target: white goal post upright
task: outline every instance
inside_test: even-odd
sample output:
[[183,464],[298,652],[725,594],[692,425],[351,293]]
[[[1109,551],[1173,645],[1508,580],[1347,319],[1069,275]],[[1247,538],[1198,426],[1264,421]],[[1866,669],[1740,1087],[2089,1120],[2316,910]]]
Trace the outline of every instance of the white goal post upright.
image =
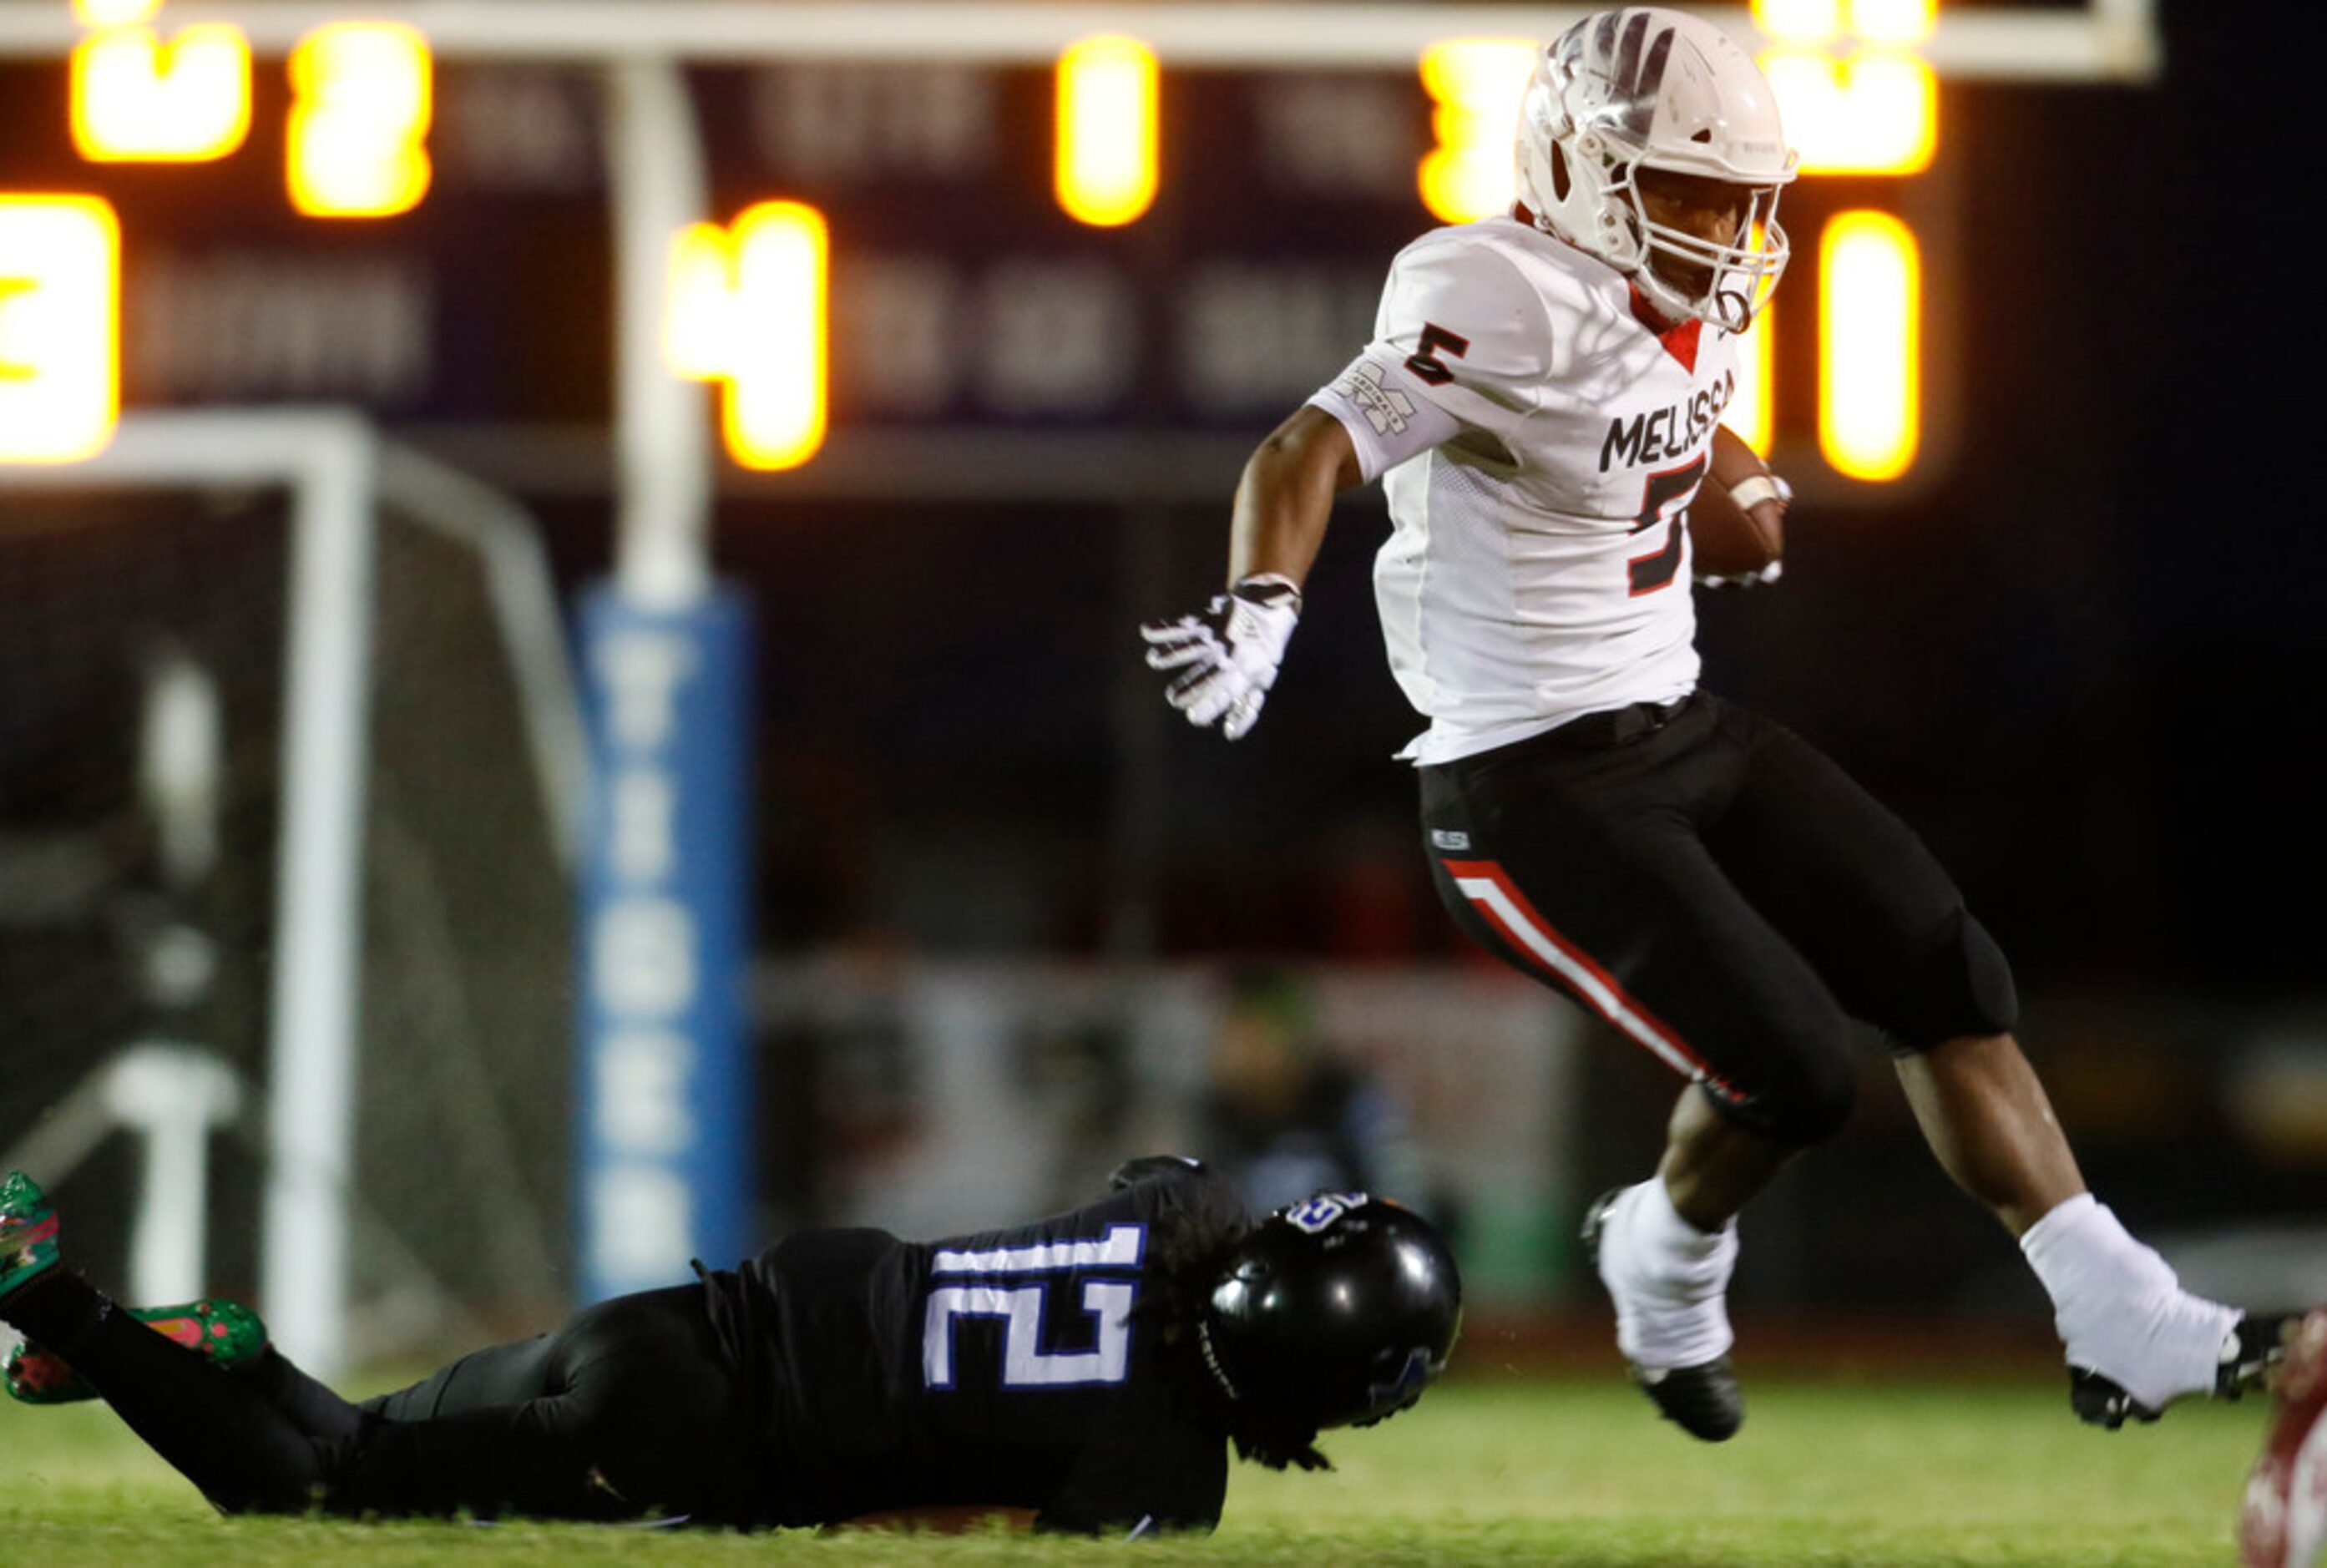
[[362,959],[366,797],[369,756],[378,518],[384,505],[477,551],[529,729],[525,742],[556,857],[570,854],[584,768],[558,615],[533,521],[504,498],[425,456],[384,441],[364,415],[343,409],[274,408],[129,413],[106,452],[79,463],[34,468],[0,464],[0,493],[277,487],[288,492],[290,533],[276,858],[267,1022],[266,1168],[259,1283],[271,1334],[301,1362],[326,1377],[346,1366]]
[[617,495],[614,574],[578,605],[577,633],[591,731],[592,790],[577,879],[579,1006],[572,1128],[575,1294],[584,1302],[680,1282],[692,1257],[731,1263],[750,1245],[754,1099],[743,990],[748,966],[750,634],[749,607],[713,583],[708,560],[713,450],[706,388],[670,374],[663,347],[671,244],[682,229],[712,217],[695,108],[677,61],[651,54],[604,67],[608,168],[614,228]]
[[283,795],[269,1037],[268,1160],[261,1288],[273,1334],[298,1358],[327,1375],[345,1359],[347,1207],[354,1120],[352,1081],[360,972],[358,952],[370,639],[370,570],[378,442],[369,422],[350,412],[277,410],[127,415],[107,451],[83,463],[36,470],[0,466],[0,484],[42,490],[207,485],[283,485],[291,491],[293,541],[283,751]]

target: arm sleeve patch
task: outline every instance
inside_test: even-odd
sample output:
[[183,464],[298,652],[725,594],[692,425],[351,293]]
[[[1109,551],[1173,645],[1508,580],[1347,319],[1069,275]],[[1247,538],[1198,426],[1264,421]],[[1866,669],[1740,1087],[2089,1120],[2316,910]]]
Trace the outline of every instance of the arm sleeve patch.
[[1377,346],[1359,357],[1334,380],[1308,400],[1338,420],[1347,429],[1357,453],[1364,479],[1370,481],[1388,470],[1459,434],[1462,422],[1422,393],[1421,387]]
[[1410,387],[1461,422],[1507,439],[1540,406],[1556,349],[1546,302],[1513,261],[1487,240],[1462,230],[1443,230],[1401,252],[1386,285],[1369,356],[1406,370]]

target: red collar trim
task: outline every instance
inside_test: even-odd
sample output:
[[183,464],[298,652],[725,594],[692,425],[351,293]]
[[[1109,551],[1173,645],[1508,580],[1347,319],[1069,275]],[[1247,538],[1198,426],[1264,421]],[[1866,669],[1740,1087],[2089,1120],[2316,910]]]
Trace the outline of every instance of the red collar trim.
[[[1649,303],[1636,285],[1627,282],[1631,309],[1636,319],[1657,337],[1662,347],[1689,372],[1694,373],[1700,347],[1703,321],[1694,317],[1677,324],[1668,322]],[[1514,203],[1512,218],[1530,228],[1537,227],[1534,213],[1523,203]]]
[[1693,374],[1696,367],[1704,323],[1700,319],[1692,317],[1677,324],[1669,323],[1655,310],[1637,285],[1628,282],[1631,308],[1635,318],[1657,338],[1665,350]]

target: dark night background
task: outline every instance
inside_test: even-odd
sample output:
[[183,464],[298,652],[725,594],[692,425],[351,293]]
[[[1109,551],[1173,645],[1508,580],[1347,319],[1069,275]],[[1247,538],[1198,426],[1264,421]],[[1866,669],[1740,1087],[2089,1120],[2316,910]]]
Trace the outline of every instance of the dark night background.
[[[2317,891],[2327,873],[2313,761],[2326,751],[2326,542],[2312,497],[2316,260],[2304,239],[2313,116],[2298,40],[2188,0],[2164,5],[2165,72],[2148,87],[1944,83],[1938,164],[1918,187],[1810,180],[1787,199],[1798,266],[1778,300],[1808,302],[1818,214],[1859,197],[1953,213],[1936,229],[1926,359],[1952,410],[1917,481],[1877,496],[1818,486],[1793,514],[1781,585],[1700,600],[1708,685],[1800,728],[1924,834],[2012,956],[2027,1005],[2024,1032],[2096,1186],[2141,1225],[2316,1216],[2327,1208],[2327,1148],[2266,1148],[2231,1115],[2226,1078],[2266,1036],[2320,1053],[2327,1008]],[[1419,727],[1386,672],[1368,577],[1386,522],[1376,490],[1346,500],[1310,585],[1309,607],[1261,724],[1237,746],[1182,724],[1138,659],[1137,621],[1192,608],[1219,585],[1238,463],[1284,409],[1205,421],[1108,486],[1109,448],[1003,447],[965,465],[963,429],[859,431],[843,380],[827,452],[798,476],[724,475],[714,542],[719,572],[752,599],[760,624],[757,910],[762,953],[778,963],[844,949],[972,957],[1481,964],[1435,902],[1413,829],[1413,779],[1390,755]],[[605,238],[600,192],[585,185],[533,203],[473,199],[448,156],[442,195],[398,229],[330,234],[287,217],[271,183],[209,206],[182,171],[109,173],[130,232],[165,232],[187,257],[269,244],[308,257],[426,257],[439,267],[441,378],[424,406],[384,410],[388,432],[500,481],[535,510],[565,591],[606,574],[612,555],[603,334]],[[905,182],[836,205],[836,293],[852,247],[1061,247],[1131,266],[1163,305],[1192,257],[1316,256],[1363,283],[1430,219],[1416,202],[1275,204],[1238,184],[1240,80],[1165,74],[1165,184],[1154,214],[1123,235],[1079,231],[1051,205],[1042,159],[1013,150],[1007,184],[967,194]],[[0,826],[33,830],[73,817],[101,773],[119,811],[136,686],[93,603],[167,596],[174,574],[213,584],[225,641],[255,613],[235,586],[274,569],[220,559],[229,509],[159,531],[63,530],[0,562],[0,667],[84,672],[0,688]],[[1951,1199],[1891,1091],[1866,1093],[1853,1127],[1772,1194],[1739,1289],[1895,1302],[1979,1295],[1965,1260],[1998,1260],[1986,1216]],[[46,1055],[18,1084],[26,1115],[76,1078],[126,1004],[49,978],[115,934],[78,928],[0,950],[0,1023]],[[1587,1053],[1583,1190],[1652,1159],[1673,1085],[1657,1064],[1611,1041]],[[0,184],[38,190],[67,179],[61,72],[0,67]],[[510,406],[569,433],[547,466],[474,422]],[[1047,136],[1040,72],[1014,75],[1005,107],[1030,146]],[[743,110],[737,83],[708,72],[701,96],[715,149]],[[714,162],[722,212],[771,192],[768,171]],[[279,156],[280,89],[265,74],[248,161]],[[795,1155],[814,1135],[808,1102],[773,1104],[771,1145]],[[1173,412],[1139,393],[1098,434],[1171,426]],[[242,635],[236,656],[267,680],[275,643]],[[1902,1195],[1932,1200],[1911,1233],[1887,1222]],[[2024,1309],[2033,1286],[2015,1275],[1992,1296]],[[459,72],[446,71],[448,135],[458,131]]]

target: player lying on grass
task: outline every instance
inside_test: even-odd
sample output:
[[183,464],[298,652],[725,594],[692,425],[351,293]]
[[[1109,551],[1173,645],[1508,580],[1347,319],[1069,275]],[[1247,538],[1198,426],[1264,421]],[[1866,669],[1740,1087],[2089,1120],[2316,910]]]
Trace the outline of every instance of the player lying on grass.
[[1460,1325],[1460,1277],[1444,1239],[1410,1210],[1360,1194],[1322,1194],[1253,1223],[1224,1179],[1192,1162],[1160,1155],[1126,1164],[1100,1201],[1042,1221],[927,1244],[869,1229],[804,1233],[693,1284],[618,1298],[586,1309],[559,1331],[471,1354],[409,1388],[355,1405],[344,1401],[267,1345],[247,1310],[213,1302],[160,1315],[198,1325],[199,1351],[154,1331],[60,1264],[56,1211],[21,1172],[0,1181],[0,1316],[25,1335],[8,1383],[36,1397],[79,1377],[222,1512],[613,1520],[659,1519],[743,1528],[817,1526],[924,1509],[1029,1513],[1036,1529],[1135,1535],[1215,1526],[1226,1489],[1229,1450],[1271,1467],[1321,1468],[1320,1429],[1374,1423],[1411,1405],[1443,1369]]

